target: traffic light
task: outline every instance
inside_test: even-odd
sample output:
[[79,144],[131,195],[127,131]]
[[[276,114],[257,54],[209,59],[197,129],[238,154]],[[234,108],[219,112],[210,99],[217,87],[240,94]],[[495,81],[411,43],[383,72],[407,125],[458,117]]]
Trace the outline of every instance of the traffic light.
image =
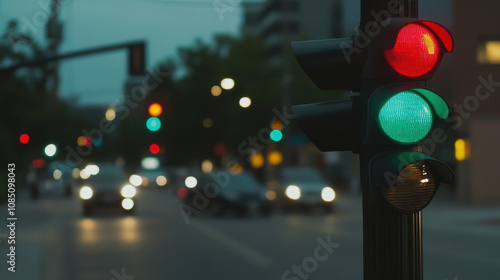
[[144,42],[141,42],[130,45],[128,48],[128,65],[129,75],[131,76],[140,75],[144,75],[145,73],[145,44]]
[[360,154],[361,181],[363,190],[365,279],[422,279],[421,210],[429,204],[441,183],[452,183],[454,175],[451,169],[440,161],[422,153],[419,143],[431,133],[438,119],[447,119],[449,113],[448,104],[439,94],[425,87],[425,82],[433,77],[445,53],[453,50],[453,39],[449,32],[442,26],[434,22],[413,18],[397,18],[393,17],[379,23],[383,28],[379,29],[380,33],[373,37],[364,48],[358,48],[358,37],[291,43],[298,62],[309,77],[320,89],[343,89],[360,92],[348,100],[293,106],[292,110],[300,126],[311,141],[322,151],[350,151]]
[[163,109],[162,105],[156,102],[155,103],[151,103],[148,107],[148,113],[150,117],[148,118],[146,122],[146,126],[150,131],[154,132],[159,130],[161,126],[161,121],[158,117],[162,114],[163,110]]
[[160,151],[161,150],[159,145],[154,143],[150,145],[149,149],[152,154],[158,154]]

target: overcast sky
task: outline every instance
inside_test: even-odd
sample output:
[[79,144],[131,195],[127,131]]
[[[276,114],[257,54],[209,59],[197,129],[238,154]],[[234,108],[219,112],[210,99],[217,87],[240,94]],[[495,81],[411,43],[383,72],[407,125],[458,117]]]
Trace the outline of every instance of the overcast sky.
[[[237,7],[219,15],[210,0],[100,0],[61,0],[61,9],[58,17],[64,22],[64,35],[61,53],[79,49],[140,39],[144,39],[148,42],[147,51],[148,65],[153,66],[161,60],[175,55],[178,47],[192,45],[196,37],[208,42],[215,33],[226,33],[237,34],[241,25],[241,9]],[[126,51],[119,51],[112,53],[108,53],[64,61],[61,65],[61,82],[60,95],[65,96],[76,95],[79,99],[79,104],[98,103],[110,103],[123,95],[123,87],[126,77]],[[42,18],[47,16],[46,8],[51,0],[0,0],[0,28],[4,29],[6,21],[13,18],[17,19],[24,29],[35,30],[34,35],[42,42],[45,28],[37,26],[37,17]],[[28,22],[32,24],[28,29]]]
[[[67,0],[60,0],[61,6],[58,18],[64,22],[64,36],[61,52],[64,52],[140,39],[144,39],[148,42],[147,51],[147,64],[151,67],[167,57],[174,57],[178,47],[192,45],[196,37],[209,42],[215,33],[224,33],[237,34],[240,28],[242,19],[242,9],[238,6],[234,8],[227,6],[228,10],[220,15],[214,7],[214,3],[230,2],[235,3],[243,0]],[[123,88],[126,77],[126,51],[115,52],[64,61],[60,65],[61,81],[60,94],[65,97],[77,96],[79,104],[108,104],[123,96]],[[4,28],[7,21],[14,18],[18,20],[23,28],[29,30],[39,41],[43,41],[45,30],[39,23],[48,17],[48,5],[52,0],[0,0],[0,30]],[[451,23],[451,0],[420,0],[420,16],[436,20],[447,26]],[[346,25],[356,25],[359,21],[359,2],[346,0],[346,12],[353,15],[344,15]]]

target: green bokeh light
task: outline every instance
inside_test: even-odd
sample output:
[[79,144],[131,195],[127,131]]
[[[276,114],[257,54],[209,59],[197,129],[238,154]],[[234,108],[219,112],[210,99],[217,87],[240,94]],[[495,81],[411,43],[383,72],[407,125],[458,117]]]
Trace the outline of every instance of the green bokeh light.
[[150,117],[147,121],[146,124],[147,128],[151,131],[157,131],[159,130],[161,126],[161,122],[158,118],[154,117]]
[[378,117],[378,122],[383,132],[391,139],[397,142],[405,144],[409,144],[417,142],[423,139],[428,134],[432,127],[433,121],[433,114],[428,102],[420,95],[411,91],[403,91],[391,97],[381,108]]

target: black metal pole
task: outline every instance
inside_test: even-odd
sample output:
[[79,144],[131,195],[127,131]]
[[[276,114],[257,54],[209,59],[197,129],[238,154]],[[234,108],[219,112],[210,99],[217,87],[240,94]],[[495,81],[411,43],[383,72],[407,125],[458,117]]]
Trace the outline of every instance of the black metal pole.
[[[369,162],[377,153],[381,152],[381,148],[369,146],[363,144],[360,153],[360,169],[363,194],[363,214],[364,280],[423,280],[422,257],[422,231],[421,227],[422,215],[421,211],[411,214],[401,214],[390,208],[378,190],[369,183]],[[364,30],[366,25],[373,20],[373,12],[377,13],[388,9],[389,5],[400,5],[401,9],[399,14],[392,16],[403,17],[418,17],[418,0],[361,0],[361,20],[359,29]],[[384,82],[367,81],[363,78],[361,89],[362,122],[360,134],[362,143],[365,135],[367,121],[368,103],[370,95],[377,87],[381,86]]]

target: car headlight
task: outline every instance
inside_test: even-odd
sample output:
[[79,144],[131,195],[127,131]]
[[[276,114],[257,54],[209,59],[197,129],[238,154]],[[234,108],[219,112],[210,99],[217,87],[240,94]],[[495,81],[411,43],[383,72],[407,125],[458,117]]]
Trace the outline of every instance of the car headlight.
[[123,209],[128,210],[132,209],[134,206],[134,202],[133,200],[129,198],[124,198],[126,199],[123,199],[121,204]]
[[79,194],[82,199],[86,200],[91,198],[93,194],[93,189],[88,186],[83,186],[80,190]]
[[290,199],[296,200],[300,198],[301,194],[300,188],[294,185],[291,185],[287,187],[285,193]]
[[142,181],[142,177],[136,174],[134,174],[129,177],[129,181],[132,185],[136,186],[140,186],[141,185],[143,180]]
[[121,190],[121,195],[126,198],[131,198],[135,196],[137,191],[135,187],[131,185],[125,185]]
[[185,183],[186,187],[191,188],[192,188],[196,187],[197,183],[198,183],[196,177],[192,176],[190,176],[185,179]]
[[321,195],[322,199],[326,202],[330,202],[334,200],[336,196],[335,192],[334,191],[331,187],[324,187],[322,190]]

